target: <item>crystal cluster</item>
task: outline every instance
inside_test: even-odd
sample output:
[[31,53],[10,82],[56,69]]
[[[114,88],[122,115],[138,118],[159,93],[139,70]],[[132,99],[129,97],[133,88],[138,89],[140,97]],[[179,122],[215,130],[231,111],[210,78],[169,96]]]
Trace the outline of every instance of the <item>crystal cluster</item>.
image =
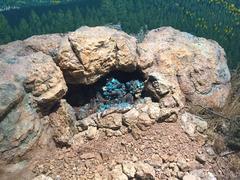
[[106,84],[102,89],[102,91],[97,94],[101,94],[97,98],[99,105],[98,111],[103,111],[110,108],[115,108],[124,109],[130,107],[134,103],[134,99],[139,98],[144,87],[144,83],[138,80],[132,80],[128,82],[124,83],[119,82],[117,79],[113,78],[109,80],[108,80]]

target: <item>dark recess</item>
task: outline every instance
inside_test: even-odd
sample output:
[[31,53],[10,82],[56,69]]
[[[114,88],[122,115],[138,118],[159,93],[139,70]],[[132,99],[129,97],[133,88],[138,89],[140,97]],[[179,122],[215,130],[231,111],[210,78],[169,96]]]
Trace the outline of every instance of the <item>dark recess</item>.
[[114,71],[113,71],[108,74],[100,79],[95,83],[90,85],[86,85],[80,84],[81,85],[68,84],[68,91],[65,97],[64,97],[67,101],[72,107],[78,107],[82,106],[91,102],[91,99],[95,98],[97,94],[97,92],[101,92],[102,88],[106,83],[108,79],[114,78],[118,80],[119,82],[124,83],[133,80],[138,80],[143,81],[145,80],[144,75],[140,70],[136,70],[132,72]]

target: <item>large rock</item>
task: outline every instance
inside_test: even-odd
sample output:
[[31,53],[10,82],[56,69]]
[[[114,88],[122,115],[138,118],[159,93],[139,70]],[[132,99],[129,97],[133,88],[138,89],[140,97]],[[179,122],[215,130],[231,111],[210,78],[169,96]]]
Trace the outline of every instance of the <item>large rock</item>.
[[[51,57],[41,52],[34,52],[26,47],[22,41],[17,41],[0,47],[0,124],[0,155],[1,159],[10,160],[23,156],[24,154],[32,149],[43,132],[45,119],[43,115],[47,115],[51,112],[49,110],[64,96],[67,90],[67,87],[59,67],[56,66]],[[42,113],[44,109],[44,114]]]
[[26,74],[26,78],[24,81],[24,86],[27,92],[29,92],[33,95],[34,99],[40,107],[41,108],[46,108],[47,106],[48,110],[52,105],[60,100],[65,94],[67,90],[67,87],[61,71],[60,70],[53,61],[51,57],[40,52],[38,53],[32,54],[26,57],[23,57],[26,59],[24,60],[29,59],[29,69]]
[[76,84],[80,83],[85,84],[91,84],[95,82],[103,76],[110,72],[114,70],[133,71],[136,67],[136,60],[137,56],[136,51],[136,39],[130,36],[123,32],[117,31],[117,30],[105,27],[96,27],[92,28],[88,27],[82,27],[74,32],[70,33],[64,38],[62,39],[58,53],[58,57],[56,61],[64,73],[67,82]]
[[[0,155],[1,159],[8,160],[12,160],[16,158],[16,157],[20,157],[24,155],[28,151],[33,148],[34,145],[40,136],[43,128],[42,123],[38,115],[34,109],[29,103],[31,102],[29,96],[25,96],[21,101],[12,101],[13,106],[9,109],[7,109],[11,106],[4,106],[7,107],[5,110],[4,116],[1,117],[0,122]],[[0,104],[5,104],[6,102],[10,102],[8,98],[6,97],[0,99]],[[10,88],[14,88],[14,86],[10,86]],[[9,92],[13,91],[9,88]]]
[[24,46],[26,46],[26,49],[29,51],[38,52],[42,52],[48,55],[55,56],[60,45],[60,42],[64,36],[65,35],[57,34],[51,34],[49,35],[33,36],[23,41]]
[[[159,73],[176,80],[170,82],[176,84],[177,80],[182,92],[186,97],[190,101],[194,104],[202,105],[207,107],[218,108],[223,106],[230,91],[230,75],[225,56],[224,50],[214,41],[196,37],[188,33],[178,31],[170,27],[161,27],[163,28],[156,29],[149,32],[142,43],[138,45],[138,50],[140,54],[139,63],[140,67],[145,70],[146,73],[151,74],[155,72]],[[163,94],[167,90],[162,87],[161,90]],[[176,92],[178,95],[178,88],[177,86]]]
[[[37,53],[32,52],[29,54],[24,54],[24,49],[20,48],[24,45],[18,43],[18,46],[14,44],[6,46],[7,50],[4,47],[0,61],[0,73],[1,77],[0,82],[12,82],[16,84],[21,88],[24,87],[25,91],[30,94],[33,98],[34,102],[35,102],[39,109],[47,107],[50,108],[64,96],[67,90],[67,87],[62,73],[53,61],[52,57],[45,54],[41,52],[35,52]],[[8,50],[15,47],[18,52],[18,48],[22,50],[23,55],[14,54],[14,53],[7,54]],[[29,53],[26,50],[25,48],[25,53]]]
[[[9,160],[22,155],[33,148],[44,129],[44,123],[50,123],[55,141],[67,145],[74,133],[76,119],[72,108],[62,99],[68,90],[66,84],[93,84],[102,77],[115,70],[129,72],[136,70],[142,71],[146,79],[144,88],[153,99],[136,105],[134,110],[121,112],[115,111],[111,112],[107,111],[103,113],[101,118],[96,114],[82,120],[78,123],[80,132],[86,130],[91,126],[89,133],[90,140],[95,135],[96,128],[102,128],[110,133],[121,134],[126,131],[122,124],[128,126],[137,125],[144,130],[156,121],[161,121],[175,122],[179,117],[179,113],[187,100],[193,103],[213,108],[219,108],[223,106],[230,91],[230,74],[226,62],[224,50],[216,42],[193,36],[168,27],[160,28],[149,32],[143,42],[137,45],[136,39],[123,32],[105,27],[83,27],[72,33],[35,36],[23,41],[17,41],[0,46],[0,157]],[[205,128],[205,124],[201,121],[197,121],[197,127]]]

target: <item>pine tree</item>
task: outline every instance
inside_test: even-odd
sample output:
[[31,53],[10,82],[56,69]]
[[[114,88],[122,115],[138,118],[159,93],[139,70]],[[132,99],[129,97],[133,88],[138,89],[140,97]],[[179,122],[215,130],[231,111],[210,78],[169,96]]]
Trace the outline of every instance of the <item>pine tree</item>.
[[117,0],[115,1],[116,13],[118,21],[122,22],[127,20],[127,10],[126,6],[127,4],[125,0]]
[[77,7],[76,7],[73,14],[74,22],[73,20],[74,28],[75,29],[76,29],[80,27],[80,26],[85,24],[84,19],[81,12],[80,13],[80,9]]
[[117,20],[116,15],[116,10],[115,8],[112,0],[102,0],[101,8],[103,15],[107,20],[108,18],[109,23],[116,23]]
[[31,35],[37,34],[41,34],[41,22],[40,18],[36,13],[36,12],[32,10],[30,16],[29,20],[30,28]]
[[10,41],[11,39],[10,32],[11,34],[10,30],[11,30],[7,20],[6,21],[5,15],[4,17],[1,13],[0,15],[0,43],[4,43]]
[[53,21],[54,21],[55,27],[54,26],[55,32],[65,32],[65,27],[66,29],[65,24],[64,17],[64,13],[61,9],[59,12],[55,13],[55,17]]
[[25,19],[21,19],[20,23],[17,30],[19,32],[16,32],[18,37],[18,39],[23,39],[27,37],[28,37],[31,32],[31,30],[26,20]]

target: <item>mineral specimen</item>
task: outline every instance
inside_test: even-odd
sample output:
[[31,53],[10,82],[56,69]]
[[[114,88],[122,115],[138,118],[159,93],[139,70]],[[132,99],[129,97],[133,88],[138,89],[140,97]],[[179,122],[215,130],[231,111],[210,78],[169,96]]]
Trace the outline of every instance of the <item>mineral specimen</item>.
[[124,109],[129,107],[134,103],[134,99],[140,97],[144,84],[139,80],[132,80],[128,82],[124,83],[119,82],[117,79],[113,78],[111,79],[110,79],[102,89],[102,92],[100,92],[100,96],[98,96],[98,100],[96,100],[100,103],[99,106],[98,111],[103,111],[110,108],[114,107],[115,108]]

